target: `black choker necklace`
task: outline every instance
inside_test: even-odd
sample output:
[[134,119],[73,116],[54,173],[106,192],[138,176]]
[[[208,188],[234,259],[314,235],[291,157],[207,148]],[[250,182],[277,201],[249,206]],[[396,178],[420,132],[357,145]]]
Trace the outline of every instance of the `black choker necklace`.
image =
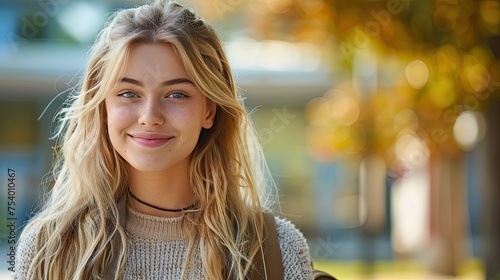
[[185,208],[177,209],[171,209],[163,208],[155,206],[143,201],[138,198],[129,190],[129,193],[133,199],[134,199],[140,203],[144,204],[145,205],[162,211],[171,212],[179,212],[191,209],[194,207],[194,204]]

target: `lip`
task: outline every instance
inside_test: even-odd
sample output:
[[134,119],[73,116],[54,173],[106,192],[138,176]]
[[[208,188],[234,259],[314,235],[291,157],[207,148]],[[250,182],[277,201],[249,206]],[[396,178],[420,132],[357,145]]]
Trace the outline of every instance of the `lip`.
[[133,133],[127,135],[130,136],[133,141],[142,146],[149,147],[157,147],[161,146],[165,144],[175,137],[167,135],[162,134],[152,133]]

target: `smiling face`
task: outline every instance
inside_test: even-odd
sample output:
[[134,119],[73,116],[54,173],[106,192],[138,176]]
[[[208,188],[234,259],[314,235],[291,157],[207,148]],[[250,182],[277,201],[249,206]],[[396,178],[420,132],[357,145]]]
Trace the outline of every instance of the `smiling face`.
[[215,105],[211,102],[197,89],[187,73],[181,60],[169,44],[147,44],[141,43],[131,46],[124,74],[120,77],[115,87],[105,98],[108,131],[112,146],[131,167],[139,171],[155,172],[167,170],[182,166],[186,169],[189,165],[190,156],[196,145],[202,128],[208,129],[212,126],[215,113]]

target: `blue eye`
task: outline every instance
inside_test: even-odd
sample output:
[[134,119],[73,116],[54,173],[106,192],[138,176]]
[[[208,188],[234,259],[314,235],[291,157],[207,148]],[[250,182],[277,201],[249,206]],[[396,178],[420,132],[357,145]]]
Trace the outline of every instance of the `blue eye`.
[[139,96],[135,93],[130,91],[126,91],[126,92],[121,93],[117,96],[121,96],[125,98],[134,98]]
[[175,99],[187,98],[186,97],[188,96],[186,95],[181,92],[173,92],[173,93],[168,96]]

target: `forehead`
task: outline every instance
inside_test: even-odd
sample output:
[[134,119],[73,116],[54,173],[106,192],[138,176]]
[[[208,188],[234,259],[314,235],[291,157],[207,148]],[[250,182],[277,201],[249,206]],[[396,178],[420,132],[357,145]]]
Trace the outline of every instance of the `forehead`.
[[126,62],[126,66],[124,70],[124,76],[127,77],[141,80],[145,82],[154,83],[160,83],[165,80],[176,78],[188,78],[188,75],[182,61],[171,45],[166,43],[156,43],[154,44],[140,43],[131,45],[129,54]]

